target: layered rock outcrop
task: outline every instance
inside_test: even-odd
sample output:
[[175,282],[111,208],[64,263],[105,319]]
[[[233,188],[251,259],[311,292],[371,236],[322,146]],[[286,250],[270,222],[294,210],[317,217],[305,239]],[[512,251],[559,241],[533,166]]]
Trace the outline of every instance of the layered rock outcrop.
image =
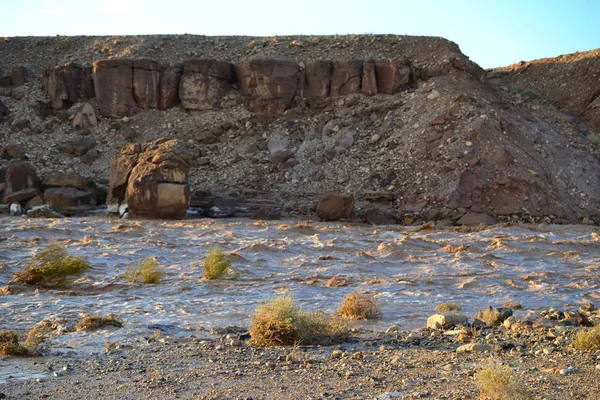
[[231,85],[235,80],[235,73],[233,65],[231,63],[209,59],[209,60],[194,59],[186,61],[183,66],[183,74],[180,81],[179,94],[181,101],[183,107],[188,110],[209,110],[219,108],[221,100],[227,92],[231,89]]
[[72,63],[61,66],[55,66],[47,68],[43,71],[42,78],[42,84],[45,91],[51,102],[52,108],[56,110],[67,108],[83,99],[93,98],[95,94],[91,67],[84,67],[78,64]]
[[240,90],[249,100],[249,109],[254,112],[260,112],[270,114],[275,114],[280,113],[292,106],[292,102],[297,94],[301,81],[301,70],[299,64],[291,61],[269,59],[265,60],[251,60],[241,62],[236,65],[236,75]]
[[164,65],[150,59],[143,59],[133,61],[133,84],[134,98],[138,106],[144,109],[151,108],[164,110],[172,107],[179,103],[179,86],[181,74],[181,67],[178,65],[172,66]]
[[122,204],[126,204],[130,213],[134,215],[153,218],[184,218],[189,207],[191,198],[188,182],[188,173],[192,163],[196,156],[186,145],[176,140],[160,139],[143,145],[128,145],[121,151],[121,155],[113,159],[111,167],[110,184],[107,202],[109,206],[109,211],[116,212]]
[[120,118],[134,113],[137,107],[134,96],[133,89],[133,60],[101,60],[94,62],[93,67],[95,90],[99,108],[102,115],[106,117],[115,118]]
[[96,95],[100,112],[104,117],[119,118],[133,114],[141,109],[168,109],[181,102],[185,110],[200,111],[219,109],[223,98],[237,85],[241,94],[245,96],[248,107],[253,112],[277,115],[305,100],[311,108],[321,107],[325,98],[344,96],[361,93],[372,95],[379,93],[393,94],[407,87],[413,76],[410,62],[406,59],[383,61],[367,61],[363,76],[363,60],[339,61],[313,60],[306,63],[277,59],[250,59],[234,64],[213,59],[193,59],[185,61],[183,65],[168,66],[151,59],[124,60],[124,59],[94,61],[92,82],[92,69],[73,64],[45,69],[42,77],[44,89],[55,110],[67,108],[79,101]]

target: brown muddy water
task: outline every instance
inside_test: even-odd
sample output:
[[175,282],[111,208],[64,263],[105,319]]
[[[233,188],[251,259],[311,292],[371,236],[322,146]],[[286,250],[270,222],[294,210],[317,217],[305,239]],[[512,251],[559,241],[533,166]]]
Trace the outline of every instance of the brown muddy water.
[[[287,290],[304,309],[334,311],[345,296],[355,290],[373,291],[383,307],[382,321],[360,323],[370,329],[383,330],[392,324],[404,329],[422,328],[438,303],[453,301],[461,304],[468,315],[488,305],[500,306],[507,300],[519,301],[525,308],[522,317],[532,310],[550,307],[568,309],[600,298],[600,235],[597,226],[495,226],[480,232],[461,233],[451,229],[427,230],[399,226],[377,227],[359,224],[270,221],[197,219],[180,221],[120,220],[101,215],[53,220],[0,216],[0,287],[7,285],[15,272],[26,264],[36,252],[52,241],[62,242],[72,254],[86,258],[91,264],[90,270],[75,282],[70,290],[31,290],[18,294],[0,296],[0,329],[27,330],[45,318],[63,318],[75,324],[85,314],[118,314],[126,325],[121,329],[64,333],[51,339],[52,351],[99,352],[106,341],[125,340],[147,337],[158,327],[170,335],[201,336],[215,327],[235,326],[248,327],[251,315],[259,303]],[[219,281],[202,280],[202,258],[216,245],[232,255],[236,279]],[[155,257],[164,271],[163,280],[157,284],[132,284],[124,282],[123,275],[127,268],[140,263],[145,257]],[[343,278],[349,283],[343,287],[326,287],[327,280],[335,276]]]

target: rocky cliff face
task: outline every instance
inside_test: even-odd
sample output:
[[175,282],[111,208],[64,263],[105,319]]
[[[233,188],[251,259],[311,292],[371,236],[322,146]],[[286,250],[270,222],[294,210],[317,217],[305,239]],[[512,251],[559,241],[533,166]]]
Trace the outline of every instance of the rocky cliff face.
[[[107,184],[111,160],[127,144],[145,143],[166,136],[185,142],[196,159],[190,160],[188,180],[192,190],[192,204],[206,203],[207,192],[251,212],[298,215],[313,214],[316,200],[328,192],[352,196],[355,201],[355,218],[383,222],[418,220],[489,221],[489,217],[563,222],[599,219],[600,215],[600,163],[589,140],[581,134],[579,123],[541,98],[523,101],[520,95],[486,83],[485,72],[462,55],[456,45],[443,39],[367,35],[338,37],[218,38],[195,37],[45,38],[11,39],[0,44],[0,74],[23,64],[29,77],[22,86],[0,89],[1,100],[6,107],[5,122],[0,124],[0,145],[21,144],[40,175],[55,169],[76,172]],[[73,128],[73,120],[82,109],[80,101],[88,101],[98,116],[97,126]],[[94,140],[95,146],[80,155],[63,153],[64,144],[75,139]],[[29,46],[36,46],[40,56],[47,54],[52,68],[42,65],[38,57],[28,58]],[[0,169],[9,161],[0,159]]]

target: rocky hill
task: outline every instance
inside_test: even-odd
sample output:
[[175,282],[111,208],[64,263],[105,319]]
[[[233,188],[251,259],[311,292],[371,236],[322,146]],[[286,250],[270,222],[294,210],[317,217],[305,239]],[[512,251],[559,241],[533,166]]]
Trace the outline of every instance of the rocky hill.
[[[600,221],[600,165],[597,148],[582,131],[585,122],[559,109],[568,106],[540,92],[536,97],[506,87],[502,80],[510,74],[497,72],[488,83],[485,72],[461,53],[457,45],[441,38],[367,35],[312,37],[210,37],[182,36],[8,38],[0,42],[0,116],[0,147],[5,148],[0,168],[6,168],[10,158],[28,158],[41,177],[56,171],[79,174],[102,186],[108,184],[111,160],[128,144],[140,144],[163,137],[175,138],[187,144],[191,161],[189,173],[193,204],[204,205],[215,201],[247,208],[256,215],[312,215],[316,200],[328,192],[352,196],[356,201],[355,218],[374,223],[437,220],[470,223],[515,219],[561,222]],[[593,121],[592,112],[579,114]]]

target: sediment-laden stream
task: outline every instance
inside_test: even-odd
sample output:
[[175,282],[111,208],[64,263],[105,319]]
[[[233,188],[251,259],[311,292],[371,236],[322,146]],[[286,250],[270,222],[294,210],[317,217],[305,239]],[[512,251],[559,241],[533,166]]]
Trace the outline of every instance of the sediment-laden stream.
[[[508,299],[519,302],[527,309],[554,306],[563,309],[600,298],[600,236],[597,228],[586,226],[498,226],[478,232],[462,233],[452,230],[419,230],[413,227],[375,227],[357,224],[327,223],[267,222],[247,220],[122,221],[100,215],[82,218],[48,220],[5,217],[0,220],[0,257],[0,288],[8,283],[15,272],[26,264],[36,252],[52,241],[64,243],[70,253],[88,259],[92,267],[67,290],[30,290],[0,297],[0,329],[26,330],[45,318],[64,318],[76,322],[84,314],[118,314],[125,323],[124,329],[106,331],[102,334],[72,333],[53,339],[53,345],[81,348],[103,344],[106,339],[149,333],[157,323],[176,334],[187,334],[224,326],[248,326],[257,304],[287,290],[303,308],[335,311],[346,294],[356,290],[375,292],[383,308],[383,320],[368,324],[375,329],[397,324],[404,329],[421,328],[438,303],[449,301],[461,302],[467,315],[487,305],[499,306]],[[232,254],[236,279],[213,281],[202,280],[202,259],[213,246]],[[155,257],[164,271],[163,280],[157,284],[132,284],[124,282],[123,275],[127,268],[140,263],[145,257]],[[334,276],[346,281],[348,286],[328,287],[327,281]]]

